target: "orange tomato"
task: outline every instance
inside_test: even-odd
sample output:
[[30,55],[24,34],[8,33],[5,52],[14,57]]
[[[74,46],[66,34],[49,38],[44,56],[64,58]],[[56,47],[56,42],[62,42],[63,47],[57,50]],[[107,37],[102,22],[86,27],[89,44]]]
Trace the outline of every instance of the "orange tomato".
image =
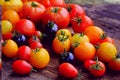
[[2,53],[7,57],[11,58],[16,56],[17,55],[18,47],[18,46],[15,41],[14,41],[10,39],[5,41],[4,42],[2,46]]
[[13,10],[6,10],[2,15],[2,20],[6,20],[10,21],[13,25],[15,25],[17,21],[18,22],[20,20],[19,16],[17,12]]
[[91,43],[87,42],[82,42],[79,46],[74,49],[74,54],[76,58],[80,61],[85,62],[86,60],[90,60],[91,59],[95,56],[95,52],[96,52],[95,48]]
[[101,37],[104,33],[104,32],[100,27],[94,26],[90,26],[92,27],[87,27],[84,32],[84,35],[85,33],[88,37],[91,43],[94,44],[98,43],[98,42],[101,38]]
[[69,51],[70,47],[70,42],[69,38],[65,38],[68,36],[64,36],[63,38],[63,35],[58,35],[60,36],[55,37],[52,44],[54,52],[58,54],[62,53],[63,52],[65,51],[63,50]]

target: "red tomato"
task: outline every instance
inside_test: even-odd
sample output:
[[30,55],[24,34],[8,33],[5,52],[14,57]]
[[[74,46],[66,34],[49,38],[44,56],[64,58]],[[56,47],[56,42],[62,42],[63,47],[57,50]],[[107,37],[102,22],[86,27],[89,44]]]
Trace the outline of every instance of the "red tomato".
[[32,70],[32,66],[27,62],[23,60],[16,60],[12,65],[13,72],[16,74],[21,75],[25,75],[29,74]]
[[68,11],[70,15],[70,18],[71,20],[75,17],[79,15],[82,16],[80,15],[85,15],[85,11],[84,10],[80,5],[74,4],[66,4],[65,7]]
[[11,32],[9,33],[7,33],[3,35],[3,39],[5,40],[12,39],[13,35]]
[[32,52],[30,48],[31,47],[26,46],[23,46],[19,47],[19,48],[17,52],[17,57],[20,59],[24,60],[29,61],[31,52]]
[[43,46],[39,41],[35,41],[31,43],[30,46],[31,49],[42,48]]
[[42,37],[42,32],[38,30],[34,31],[33,35],[36,36],[41,39]]
[[59,29],[64,28],[66,28],[68,26],[70,18],[68,11],[64,8],[62,7],[50,7],[48,8],[47,8],[44,14],[43,19],[43,23],[46,24],[49,22],[47,21],[52,21],[56,23],[57,24]]
[[89,17],[85,15],[81,16],[77,15],[79,16],[76,15],[76,16],[72,18],[71,24],[74,31],[75,32],[77,33],[84,32],[84,31],[87,27],[95,25],[93,23],[93,22],[90,17]]
[[96,60],[96,63],[92,64],[89,69],[90,73],[94,76],[96,77],[100,77],[100,76],[104,75],[105,71],[106,71],[106,67],[105,67],[104,63],[103,63],[100,61],[97,62]]
[[104,38],[101,38],[99,42],[97,43],[101,43],[100,44],[104,42],[109,42],[113,44],[114,44],[114,40],[110,37],[108,36]]
[[113,58],[112,60],[108,62],[108,65],[111,70],[116,71],[120,71],[120,58]]
[[92,60],[86,60],[84,63],[84,68],[87,70],[89,70],[90,66],[96,62]]
[[40,39],[36,36],[32,36],[33,37],[30,37],[28,42],[29,46],[32,42],[36,41],[40,41]]
[[33,1],[31,1],[24,3],[24,4],[20,11],[19,12],[21,18],[25,18],[30,20],[35,23],[38,23],[41,19],[45,10],[46,10],[44,6],[41,4],[37,2]]
[[65,62],[66,63],[62,63],[59,67],[58,71],[61,76],[68,78],[74,78],[78,75],[78,71],[72,64]]
[[22,34],[29,36],[33,36],[31,35],[33,34],[35,30],[35,26],[32,21],[26,19],[22,19],[18,21],[15,26],[15,30],[21,33]]

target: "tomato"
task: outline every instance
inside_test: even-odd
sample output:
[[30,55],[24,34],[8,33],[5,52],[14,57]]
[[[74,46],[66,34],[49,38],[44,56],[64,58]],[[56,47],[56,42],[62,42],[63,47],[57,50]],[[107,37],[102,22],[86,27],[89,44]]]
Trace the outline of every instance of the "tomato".
[[61,53],[65,51],[63,50],[69,51],[70,47],[70,41],[68,37],[64,35],[58,35],[58,36],[54,38],[52,45],[53,49],[56,54],[60,54]]
[[30,46],[31,49],[42,48],[43,46],[39,41],[35,41],[31,43]]
[[47,50],[43,48],[36,48],[38,49],[34,49],[31,54],[30,58],[30,62],[32,66],[38,69],[44,68],[49,64],[50,58],[49,54]]
[[7,33],[3,35],[3,39],[5,40],[12,39],[13,35],[11,32],[9,33]]
[[2,15],[2,20],[7,20],[10,21],[14,26],[20,19],[20,18],[17,12],[13,10],[9,10],[5,11]]
[[7,10],[14,10],[18,12],[19,10],[23,5],[22,1],[20,0],[1,0],[0,3],[1,6],[2,4],[2,13]]
[[74,32],[79,33],[84,32],[84,31],[87,27],[95,25],[93,23],[93,22],[90,17],[89,17],[85,15],[79,16],[80,15],[73,17],[71,22],[72,28],[74,31]]
[[84,68],[87,70],[89,70],[90,66],[96,62],[92,60],[86,60],[84,63]]
[[0,57],[0,72],[2,68],[2,61]]
[[65,33],[66,36],[69,36],[69,40],[70,39],[72,35],[69,29],[59,29],[56,33],[56,37],[58,35],[62,35],[62,33]]
[[6,20],[2,20],[1,24],[2,24],[1,28],[2,26],[2,35],[4,35],[8,33],[12,32],[13,28],[12,23],[10,21]]
[[84,35],[85,33],[88,37],[91,43],[94,44],[98,43],[101,38],[101,37],[104,33],[104,31],[99,27],[95,26],[91,26],[91,27],[86,28],[84,32]]
[[44,6],[41,4],[37,2],[33,1],[31,1],[24,3],[24,4],[21,9],[20,8],[19,14],[21,18],[25,18],[30,20],[35,23],[38,23],[41,19],[45,10],[46,10]]
[[17,55],[18,47],[18,46],[15,41],[14,41],[10,39],[5,41],[4,42],[2,46],[2,52],[6,57],[11,58],[16,56]]
[[52,21],[56,23],[57,24],[59,29],[63,28],[67,28],[67,27],[69,23],[70,17],[68,12],[65,8],[61,7],[50,7],[48,8],[47,8],[43,16],[43,22],[45,25],[49,22],[47,21]]
[[26,35],[27,36],[32,36],[32,34],[33,34],[35,30],[35,26],[32,21],[26,19],[22,19],[20,20],[16,23],[15,27],[14,31],[15,30],[21,33],[22,34]]
[[36,36],[41,40],[42,38],[42,32],[38,30],[34,31],[33,35]]
[[15,60],[17,61],[13,62],[12,67],[12,69],[15,74],[21,75],[25,75],[29,74],[32,70],[32,66],[27,62],[23,60]]
[[60,7],[64,6],[65,3],[64,0],[35,0],[33,1],[37,1],[42,4],[47,8],[53,6],[62,6]]
[[104,75],[106,71],[106,67],[103,62],[99,61],[96,61],[96,63],[92,64],[89,69],[90,73],[94,76],[96,77],[100,77]]
[[91,59],[95,56],[95,52],[96,52],[95,48],[91,43],[87,42],[84,42],[82,43],[77,47],[74,49],[74,54],[76,58],[80,61],[85,62],[87,60]]
[[29,0],[20,0],[24,3],[28,1]]
[[79,15],[82,16],[80,15],[85,15],[86,14],[84,10],[80,5],[74,4],[66,4],[65,7],[68,11],[70,15],[70,20],[72,21],[73,18]]
[[61,76],[68,78],[75,78],[78,74],[78,70],[71,64],[66,62],[64,63],[63,63],[59,66],[58,71]]
[[120,71],[120,58],[114,58],[108,62],[108,66],[111,70],[116,71]]
[[30,55],[32,51],[30,48],[31,47],[26,46],[23,46],[19,47],[19,48],[17,52],[17,55],[18,59],[25,60],[25,61],[29,61],[30,59]]
[[80,46],[80,43],[85,42],[89,42],[89,38],[85,35],[82,33],[77,33],[75,34],[70,38],[71,46],[74,50],[79,44]]
[[29,46],[32,42],[39,41],[40,41],[40,40],[37,36],[33,36],[29,38],[28,42]]
[[113,44],[109,42],[104,42],[101,44],[100,45],[96,53],[98,53],[96,55],[98,56],[99,60],[103,61],[104,62],[109,62],[112,58],[116,56],[117,52],[117,50],[114,44]]

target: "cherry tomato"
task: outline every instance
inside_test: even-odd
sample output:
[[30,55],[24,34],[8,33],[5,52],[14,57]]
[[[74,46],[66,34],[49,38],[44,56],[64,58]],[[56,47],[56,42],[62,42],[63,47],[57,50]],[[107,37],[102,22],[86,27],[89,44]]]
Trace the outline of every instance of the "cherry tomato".
[[31,43],[30,46],[31,49],[42,48],[43,46],[39,41],[35,41]]
[[3,39],[5,40],[12,39],[13,35],[11,32],[9,33],[7,33],[3,35]]
[[12,69],[15,74],[21,75],[25,75],[29,74],[32,70],[32,66],[27,62],[23,60],[16,60],[12,65]]
[[87,42],[84,42],[82,43],[77,47],[74,49],[74,54],[76,58],[80,61],[85,62],[87,60],[91,59],[95,56],[95,52],[96,52],[95,48],[91,43]]
[[75,78],[78,74],[78,70],[71,64],[66,62],[64,63],[63,63],[59,66],[58,71],[61,76],[68,78]]
[[11,58],[16,56],[17,55],[18,47],[17,43],[14,41],[10,39],[9,40],[5,40],[2,46],[2,52],[6,57]]
[[87,70],[89,70],[90,66],[96,62],[92,60],[86,60],[84,63],[84,68]]
[[37,36],[33,36],[29,38],[28,42],[29,46],[32,42],[39,41],[40,41],[40,40]]
[[31,65],[36,68],[39,69],[44,68],[49,64],[50,58],[49,54],[47,50],[43,48],[36,48],[38,49],[34,49],[31,54],[30,61]]
[[15,30],[19,32],[24,35],[28,36],[32,36],[32,34],[33,34],[35,30],[35,26],[32,21],[26,19],[22,19],[18,21],[15,26]]
[[61,7],[49,7],[49,9],[48,7],[44,13],[43,18],[43,22],[45,25],[49,22],[47,21],[52,21],[57,24],[59,29],[63,28],[67,28],[67,27],[69,23],[70,17],[68,12],[65,8]]
[[23,46],[19,47],[19,48],[17,52],[17,55],[18,59],[25,60],[25,61],[29,61],[30,60],[30,56],[32,51],[30,48],[31,47],[26,46]]
[[36,30],[35,32],[34,30],[33,36],[37,36],[41,41],[42,37],[42,32],[38,30]]
[[117,52],[117,50],[114,44],[113,44],[109,42],[104,42],[101,44],[100,45],[96,53],[97,57],[98,55],[99,60],[103,61],[104,62],[109,62],[112,58],[116,56]]

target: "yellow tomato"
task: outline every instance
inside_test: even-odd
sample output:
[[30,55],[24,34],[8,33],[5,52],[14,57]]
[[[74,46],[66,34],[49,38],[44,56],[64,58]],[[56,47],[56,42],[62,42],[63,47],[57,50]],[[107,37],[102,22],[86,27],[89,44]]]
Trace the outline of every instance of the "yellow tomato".
[[101,44],[100,43],[99,49],[97,51],[97,55],[99,59],[100,60],[104,62],[108,62],[113,58],[115,57],[117,53],[117,49],[116,49],[115,45],[109,42],[105,42]]
[[7,57],[11,58],[16,56],[17,55],[18,47],[18,46],[15,41],[14,41],[10,39],[5,41],[4,42],[2,46],[2,53]]
[[6,20],[2,20],[2,35],[3,35],[7,33],[12,32],[13,28],[12,23]]
[[47,50],[43,48],[36,48],[38,49],[34,49],[31,54],[30,58],[30,62],[32,66],[38,69],[43,68],[47,66],[50,60],[50,58],[49,54]]

